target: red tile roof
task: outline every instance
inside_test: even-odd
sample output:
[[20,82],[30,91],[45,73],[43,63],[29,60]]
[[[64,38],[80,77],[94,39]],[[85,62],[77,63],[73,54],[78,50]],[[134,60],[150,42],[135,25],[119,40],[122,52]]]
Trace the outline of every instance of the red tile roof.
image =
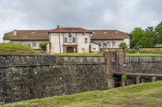
[[113,39],[111,40],[115,39],[119,39],[120,41],[120,39],[129,38],[129,35],[126,33],[121,31],[115,30],[90,30],[92,31],[92,35],[91,39],[95,40],[106,39]]
[[58,28],[48,31],[51,33],[55,33],[59,32],[63,33],[70,32],[78,33],[83,32],[91,33],[91,31],[81,28],[72,28],[68,27],[66,28],[63,27],[59,28],[58,30]]
[[[49,41],[49,37],[48,33],[51,32],[56,32],[57,34],[58,30],[56,27],[56,29],[50,30],[16,30],[16,34],[15,36],[13,32],[11,32],[5,33],[3,39],[5,40],[9,39],[10,40],[20,41],[19,40],[23,41],[28,40],[35,41],[33,40],[38,41]],[[120,39],[129,38],[128,34],[117,30],[88,30],[81,28],[59,28],[59,32],[65,33],[68,32],[76,32],[74,33],[86,32],[91,33],[92,31],[92,40],[110,39]]]
[[46,41],[50,40],[49,39],[48,31],[50,30],[16,30],[16,35],[14,35],[14,31],[12,32],[5,33],[3,39],[16,40],[14,41],[18,40],[16,41],[21,40],[23,41],[24,39],[24,41],[27,40],[43,41],[45,40]]

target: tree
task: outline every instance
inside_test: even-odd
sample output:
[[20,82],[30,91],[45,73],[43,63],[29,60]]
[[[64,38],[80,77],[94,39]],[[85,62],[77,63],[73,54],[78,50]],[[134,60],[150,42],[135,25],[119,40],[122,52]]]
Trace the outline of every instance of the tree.
[[126,43],[120,43],[119,45],[119,49],[120,47],[123,51],[124,50],[128,48]]
[[132,42],[130,44],[130,48],[135,48],[133,47],[137,44],[135,43],[137,42],[131,41],[132,39],[133,37],[133,33],[132,32],[128,34],[130,38],[130,42]]
[[141,49],[139,49],[143,46],[142,45],[136,44],[135,47],[136,50],[137,48],[137,52],[140,53],[141,51]]
[[46,43],[41,43],[43,44],[40,44],[41,49],[44,51],[46,51]]
[[139,27],[135,28],[130,34],[131,38],[130,42],[131,40],[131,48],[133,48],[137,45],[135,44],[142,45],[142,40],[144,36],[144,30],[141,28],[137,28]]
[[132,48],[136,48],[140,46],[141,47],[146,47],[146,48],[155,46],[157,43],[157,37],[155,29],[152,27],[148,27],[144,30],[141,28],[135,28],[129,35],[131,44],[130,47]]
[[143,43],[142,41],[142,46],[148,48],[148,47],[152,47],[156,45],[156,41],[157,37],[156,39],[156,34],[153,27],[149,27],[145,29],[143,38],[142,39]]
[[157,39],[157,43],[155,44],[162,44],[162,22],[160,22],[155,28]]

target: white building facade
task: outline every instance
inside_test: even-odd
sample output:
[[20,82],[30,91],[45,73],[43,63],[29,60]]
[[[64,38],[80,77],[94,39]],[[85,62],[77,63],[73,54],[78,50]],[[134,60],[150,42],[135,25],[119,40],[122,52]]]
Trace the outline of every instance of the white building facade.
[[92,37],[91,39],[93,43],[94,42],[100,45],[100,48],[109,48],[107,49],[111,48],[112,49],[119,48],[119,44],[122,43],[126,43],[128,48],[130,48],[130,39],[127,33],[116,30],[93,30]]
[[90,51],[91,43],[91,38],[92,34],[91,31],[86,30],[82,28],[59,28],[49,31],[49,39],[50,47],[49,45],[50,50],[49,48],[51,54],[58,53],[90,53],[91,49]]

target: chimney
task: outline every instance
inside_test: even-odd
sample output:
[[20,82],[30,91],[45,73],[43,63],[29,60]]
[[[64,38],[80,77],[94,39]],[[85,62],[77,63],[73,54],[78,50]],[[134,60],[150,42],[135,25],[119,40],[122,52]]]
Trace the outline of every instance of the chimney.
[[15,36],[16,34],[17,36],[17,30],[15,28],[13,32]]

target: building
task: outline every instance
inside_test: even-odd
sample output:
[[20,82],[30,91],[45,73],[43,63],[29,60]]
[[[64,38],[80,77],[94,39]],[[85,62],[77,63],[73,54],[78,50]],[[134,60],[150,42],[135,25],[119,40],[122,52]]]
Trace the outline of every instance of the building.
[[55,53],[89,53],[91,50],[91,40],[92,32],[88,30],[81,28],[57,28],[55,29],[54,29],[50,31],[49,32],[49,40],[50,46],[49,46],[52,54]]
[[116,30],[90,30],[92,31],[92,35],[91,39],[93,43],[94,42],[100,44],[101,47],[99,48],[109,48],[107,49],[112,48],[119,48],[119,44],[125,42],[127,45],[129,49],[130,47],[130,39],[127,33]]
[[31,47],[32,48],[38,50],[36,49],[41,49],[40,46],[41,43],[47,43],[49,42],[49,38],[48,33],[49,30],[15,30],[11,32],[9,32],[4,34],[3,41],[5,43],[18,43],[25,44]]
[[113,48],[119,48],[119,44],[125,42],[127,45],[129,49],[130,45],[130,39],[127,33],[116,30],[88,30],[81,28],[73,28],[67,27],[69,28],[60,27],[62,28],[58,28],[51,30],[15,30],[11,32],[4,34],[3,41],[4,43],[8,43],[10,42],[26,44],[30,46],[31,48],[36,49],[40,49],[40,44],[43,43],[47,43],[47,52],[51,54],[56,53],[89,53],[91,52],[96,53],[100,52],[100,49],[103,48],[108,48],[106,49]]

